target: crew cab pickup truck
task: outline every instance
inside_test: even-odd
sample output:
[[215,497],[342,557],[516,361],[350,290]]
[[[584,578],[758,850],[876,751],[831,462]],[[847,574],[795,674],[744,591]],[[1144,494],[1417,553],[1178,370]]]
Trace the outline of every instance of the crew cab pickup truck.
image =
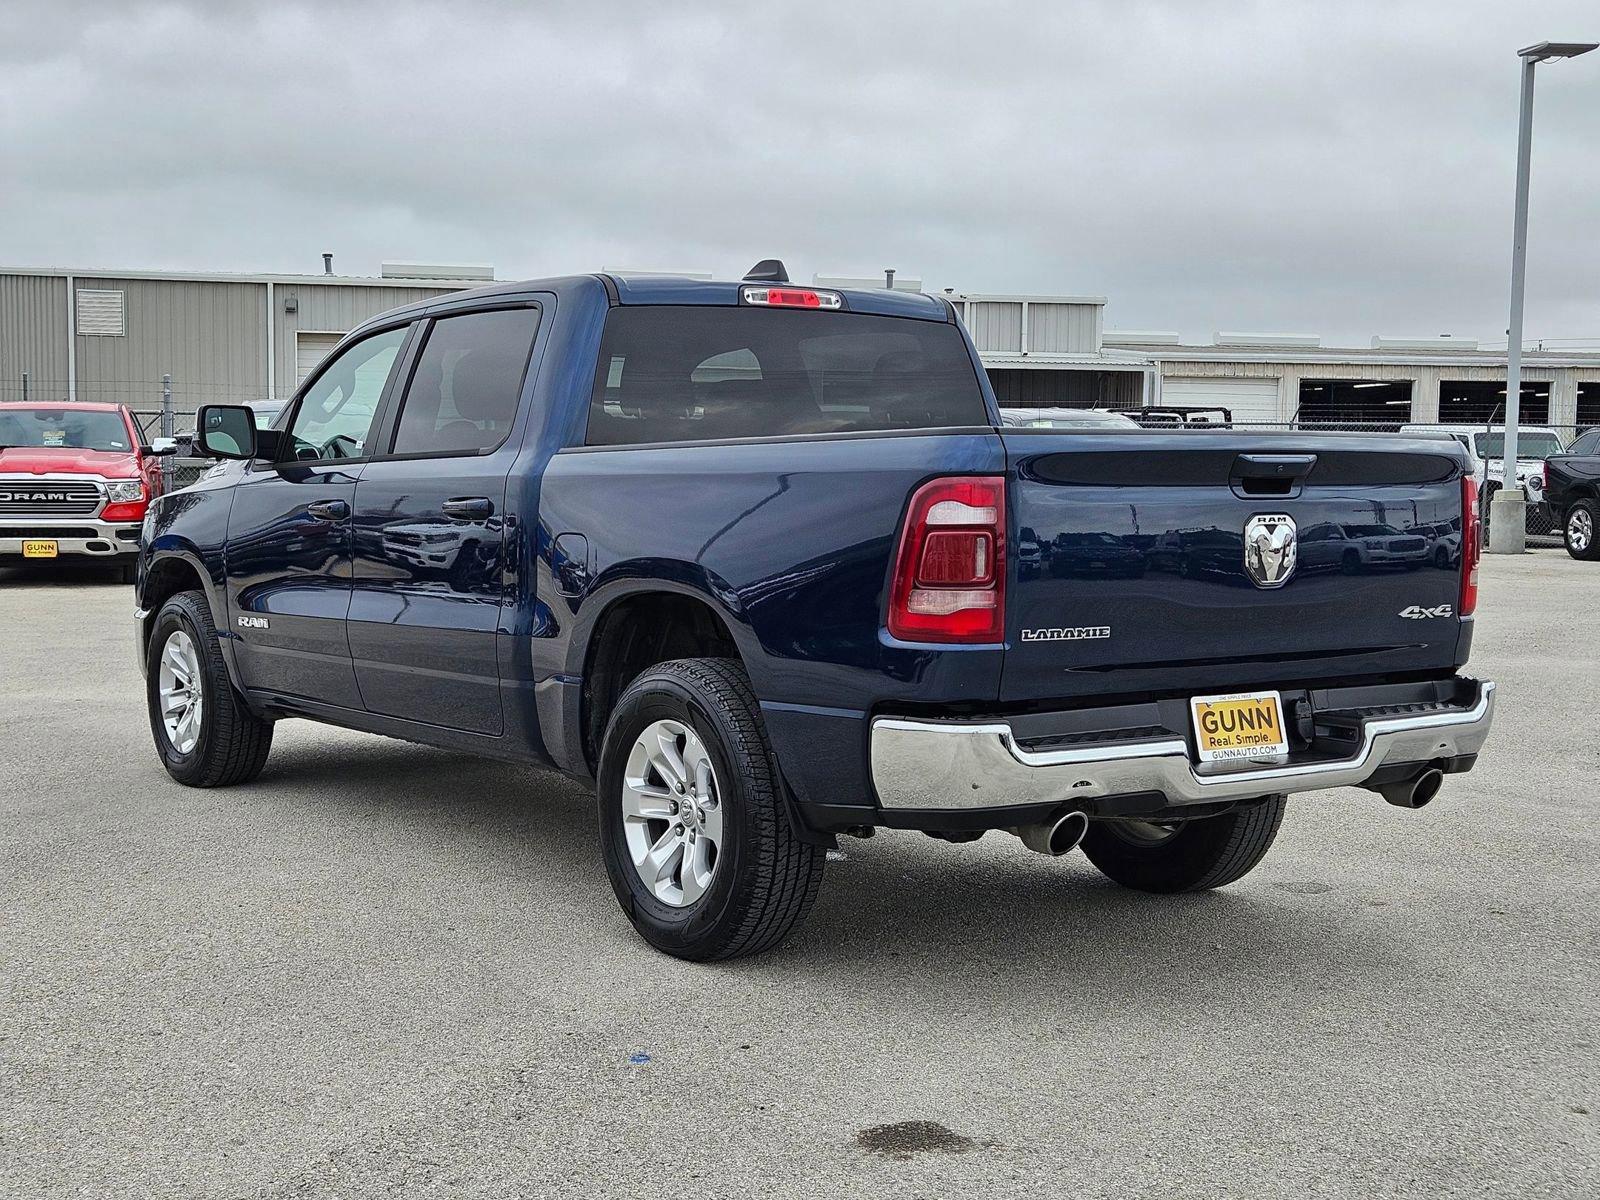
[[1600,429],[1590,429],[1579,435],[1568,449],[1545,459],[1543,466],[1543,490],[1553,523],[1561,530],[1567,550],[1572,557],[1583,560],[1600,559],[1600,543],[1597,539],[1597,528],[1600,524]]
[[144,444],[138,424],[127,407],[110,403],[68,402],[47,404],[0,402],[0,564],[78,556],[97,558],[120,567],[127,582],[133,579],[140,527],[150,498],[160,493],[162,480],[155,451]]
[[[1051,856],[1079,847],[1112,880],[1157,894],[1218,887],[1245,876],[1271,847],[1289,794],[1355,785],[1416,809],[1474,762],[1492,723],[1494,684],[1461,675],[1472,641],[1478,554],[1473,480],[1451,439],[1193,429],[1007,427],[970,338],[942,297],[792,286],[771,260],[740,282],[596,275],[495,286],[392,311],[349,334],[266,431],[241,407],[202,408],[196,440],[221,462],[194,485],[154,503],[144,525],[135,624],[156,751],[175,780],[200,787],[240,783],[263,771],[276,720],[297,717],[554,768],[595,785],[604,865],[623,909],[645,940],[684,959],[726,958],[775,946],[813,904],[834,838],[893,826],[963,843],[998,829]],[[1297,529],[1374,524],[1463,530],[1448,559],[1401,572],[1368,556],[1339,571],[1298,570]],[[1203,571],[1155,553],[1174,531],[1208,530]]]

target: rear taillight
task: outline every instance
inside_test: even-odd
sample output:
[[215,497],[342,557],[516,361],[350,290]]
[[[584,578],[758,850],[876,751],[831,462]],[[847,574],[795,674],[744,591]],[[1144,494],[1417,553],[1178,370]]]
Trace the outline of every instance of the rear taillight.
[[887,624],[890,634],[900,640],[951,643],[985,643],[1001,641],[1004,633],[1005,481],[1003,477],[948,477],[929,482],[913,493],[900,536],[891,582]]
[[1478,507],[1478,486],[1475,477],[1465,476],[1462,480],[1462,511],[1461,580],[1458,615],[1463,617],[1472,616],[1477,605],[1479,561],[1481,554],[1481,532]]

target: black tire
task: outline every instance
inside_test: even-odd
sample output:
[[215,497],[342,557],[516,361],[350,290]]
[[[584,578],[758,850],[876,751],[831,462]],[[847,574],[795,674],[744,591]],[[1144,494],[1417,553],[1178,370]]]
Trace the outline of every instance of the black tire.
[[1270,848],[1279,829],[1286,802],[1283,796],[1270,796],[1217,816],[1187,820],[1164,840],[1144,842],[1116,829],[1113,821],[1093,821],[1081,845],[1086,856],[1107,877],[1124,886],[1147,892],[1165,894],[1205,890],[1224,886],[1244,876],[1258,864]]
[[[1600,558],[1600,504],[1590,499],[1583,499],[1570,506],[1562,520],[1563,541],[1570,556],[1583,561],[1593,561]],[[1587,544],[1581,548],[1575,547],[1573,537],[1574,515],[1580,512],[1587,514],[1589,534]]]
[[[748,679],[738,662],[721,659],[683,659],[660,664],[645,671],[625,691],[611,716],[601,752],[597,785],[602,853],[618,901],[640,935],[656,949],[685,960],[708,961],[754,954],[776,947],[804,919],[819,893],[826,856],[824,848],[803,842],[792,827],[781,791],[781,780]],[[640,876],[628,847],[622,801],[625,767],[636,742],[651,723],[671,720],[692,729],[704,745],[715,775],[723,823],[718,857],[704,894],[681,907],[660,900]]]
[[[273,724],[254,715],[231,684],[205,594],[198,591],[179,592],[166,601],[155,618],[146,651],[147,704],[153,737],[160,757],[168,773],[178,782],[193,787],[219,787],[250,781],[261,772],[271,748]],[[162,718],[159,684],[160,657],[174,631],[187,632],[198,654],[201,703],[200,729],[196,743],[187,753],[178,750],[169,736]]]

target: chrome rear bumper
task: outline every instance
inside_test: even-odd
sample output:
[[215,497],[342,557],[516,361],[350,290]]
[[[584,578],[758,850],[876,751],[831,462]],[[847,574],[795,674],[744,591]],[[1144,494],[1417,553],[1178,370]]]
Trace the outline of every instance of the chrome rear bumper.
[[870,752],[872,776],[880,805],[887,810],[942,810],[954,812],[1080,801],[1140,793],[1161,793],[1172,806],[1250,799],[1266,795],[1360,785],[1384,767],[1476,755],[1490,732],[1495,704],[1495,683],[1479,680],[1471,703],[1430,712],[1372,716],[1362,721],[1360,741],[1350,755],[1334,759],[1200,770],[1191,760],[1187,743],[1182,737],[1041,749],[1019,745],[1007,721],[934,721],[879,717],[872,722]]

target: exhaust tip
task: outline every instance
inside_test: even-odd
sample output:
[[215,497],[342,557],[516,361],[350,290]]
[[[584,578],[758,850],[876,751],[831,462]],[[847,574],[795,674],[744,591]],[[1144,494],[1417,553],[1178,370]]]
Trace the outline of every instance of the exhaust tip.
[[1010,829],[1023,843],[1030,850],[1053,857],[1064,855],[1078,846],[1088,830],[1089,822],[1087,815],[1078,809],[1065,813],[1056,819]]
[[1051,829],[1048,841],[1049,853],[1053,856],[1064,855],[1077,847],[1088,831],[1089,821],[1086,815],[1080,811],[1073,811],[1064,815]]
[[1433,801],[1441,791],[1444,779],[1444,772],[1437,768],[1430,768],[1406,783],[1391,785],[1383,789],[1384,798],[1393,805],[1414,810],[1423,808]]

